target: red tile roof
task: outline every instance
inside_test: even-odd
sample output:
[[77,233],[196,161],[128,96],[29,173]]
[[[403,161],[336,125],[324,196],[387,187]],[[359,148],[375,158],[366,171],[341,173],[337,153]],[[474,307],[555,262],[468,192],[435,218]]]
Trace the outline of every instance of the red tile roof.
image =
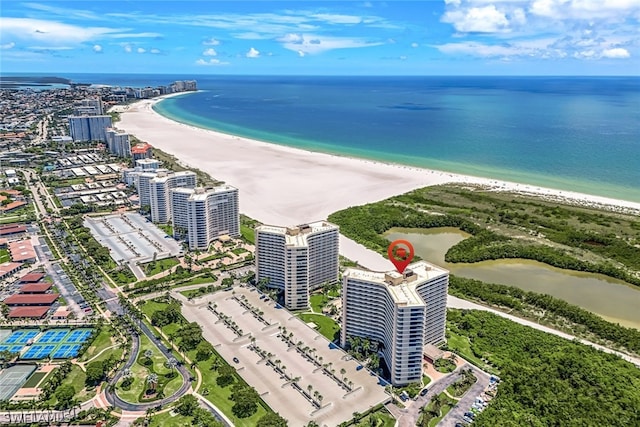
[[0,227],[0,235],[5,235],[26,232],[27,229],[25,225],[17,224],[9,224],[1,226]]
[[5,299],[4,303],[8,305],[51,305],[59,296],[59,294],[56,293],[52,294],[15,294]]
[[134,154],[145,154],[145,153],[153,148],[150,144],[146,143],[139,143],[137,144],[131,148],[131,153]]
[[20,292],[24,294],[39,294],[43,293],[47,291],[52,287],[52,283],[42,282],[37,283],[29,283],[24,285],[20,287]]
[[9,313],[9,318],[42,318],[47,312],[50,308],[45,306],[46,307],[17,307],[12,309]]
[[45,277],[45,273],[28,273],[20,279],[20,283],[33,283],[38,282]]

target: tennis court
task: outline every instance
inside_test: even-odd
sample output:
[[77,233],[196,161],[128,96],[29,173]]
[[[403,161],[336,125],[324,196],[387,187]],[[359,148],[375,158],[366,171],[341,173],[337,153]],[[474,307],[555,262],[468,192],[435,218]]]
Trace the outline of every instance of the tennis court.
[[8,337],[4,340],[2,344],[26,344],[30,340],[36,337],[40,332],[36,330],[18,330],[14,332]]
[[57,344],[63,342],[69,333],[69,329],[52,329],[46,331],[37,341],[38,344],[46,344],[50,343],[53,344]]
[[5,351],[7,350],[14,353],[20,353],[22,350],[24,346],[20,345],[8,345],[2,344],[4,345],[0,345],[0,351]]
[[88,340],[91,335],[92,331],[91,329],[77,329],[72,331],[69,335],[64,341],[67,344],[83,343]]
[[51,352],[56,348],[56,344],[35,344],[30,347],[21,357],[21,359],[42,359],[48,357]]
[[27,379],[32,373],[36,369],[36,365],[15,365],[4,370],[0,374],[0,401],[9,400],[21,386],[25,383]]
[[55,359],[71,358],[77,356],[81,346],[80,344],[62,344],[54,351],[51,357]]

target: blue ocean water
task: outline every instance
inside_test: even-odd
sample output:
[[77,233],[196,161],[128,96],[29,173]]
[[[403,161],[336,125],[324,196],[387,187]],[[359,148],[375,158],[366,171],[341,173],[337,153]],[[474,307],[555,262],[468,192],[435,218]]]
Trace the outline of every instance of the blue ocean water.
[[77,76],[97,83],[141,86],[163,84],[176,79],[195,78],[201,92],[168,99],[156,104],[156,111],[177,121],[270,142],[337,154],[355,156],[599,195],[640,202],[640,77],[299,77],[213,76],[101,76]]

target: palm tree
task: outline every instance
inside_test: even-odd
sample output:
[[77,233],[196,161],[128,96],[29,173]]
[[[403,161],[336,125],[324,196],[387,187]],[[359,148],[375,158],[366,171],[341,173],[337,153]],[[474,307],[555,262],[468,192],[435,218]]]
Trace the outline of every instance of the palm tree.
[[341,367],[340,373],[342,377],[343,382],[344,380],[344,376],[346,372],[346,369],[342,368]]
[[168,367],[171,369],[172,373],[178,364],[178,362],[176,358],[172,357],[168,359],[167,363],[166,361],[167,368]]
[[310,397],[311,395],[311,394],[313,387],[310,383],[307,387],[308,393]]
[[150,389],[155,391],[158,383],[158,375],[154,373],[152,373],[148,375],[146,381],[149,386],[149,390]]
[[151,349],[147,349],[146,351],[145,349],[144,356],[149,359],[153,356],[153,351]]

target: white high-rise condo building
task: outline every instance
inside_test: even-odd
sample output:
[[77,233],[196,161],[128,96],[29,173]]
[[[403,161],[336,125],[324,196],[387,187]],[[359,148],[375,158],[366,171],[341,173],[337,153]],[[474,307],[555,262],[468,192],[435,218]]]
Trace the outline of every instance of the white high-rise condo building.
[[206,250],[211,242],[225,235],[236,237],[240,236],[240,222],[238,189],[228,185],[221,185],[211,188],[176,188],[170,191],[174,237],[187,240],[191,250]]
[[171,172],[170,173],[162,172],[157,172],[156,176],[149,181],[149,201],[151,217],[152,222],[157,223],[168,223],[172,221],[172,209],[170,197],[170,190],[176,188],[195,188],[197,176],[195,172],[189,171]]
[[108,128],[105,130],[106,138],[106,142],[108,151],[116,156],[121,157],[131,157],[131,147],[130,143],[129,134],[123,132],[119,132],[112,128]]
[[78,116],[91,115],[103,115],[104,113],[102,101],[100,97],[95,98],[90,98],[79,101],[75,103],[75,115]]
[[309,292],[327,283],[334,283],[338,280],[339,258],[339,227],[324,220],[295,227],[284,227],[263,225],[256,228],[256,277],[258,281],[264,280],[268,281],[268,286],[284,290],[284,298],[286,307],[293,310],[309,308]]
[[436,345],[445,341],[446,304],[449,275],[448,271],[423,261],[410,264],[401,275],[398,271],[386,272],[374,272],[353,268],[347,269],[343,275],[343,287],[342,291],[343,307],[341,337],[341,345],[345,347],[350,336],[364,337],[378,341],[386,364],[389,369],[392,384],[401,385],[420,381],[422,375],[423,349],[426,344]]
[[97,115],[95,116],[68,116],[70,135],[75,142],[81,142],[94,141],[107,142],[106,129],[112,127],[112,118],[108,115]]

